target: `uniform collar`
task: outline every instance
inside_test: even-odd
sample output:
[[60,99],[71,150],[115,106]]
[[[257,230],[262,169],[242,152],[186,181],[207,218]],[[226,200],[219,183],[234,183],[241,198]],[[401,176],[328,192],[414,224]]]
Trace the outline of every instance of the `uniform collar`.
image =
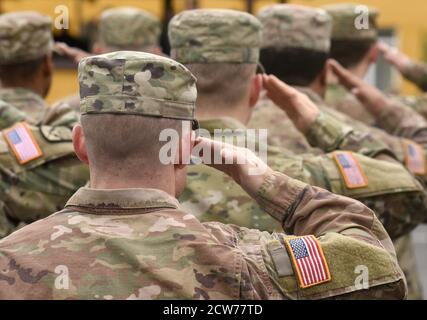
[[146,188],[112,189],[97,189],[82,187],[69,199],[65,207],[74,207],[81,208],[84,210],[95,211],[96,213],[111,212],[118,213],[124,210],[140,210],[169,208],[174,209],[178,209],[180,205],[177,199],[171,196],[162,190]]
[[238,120],[230,117],[222,117],[220,118],[211,119],[203,120],[199,120],[200,127],[209,131],[209,133],[213,134],[215,129],[246,129],[246,126]]
[[17,100],[21,101],[28,100],[32,100],[36,102],[41,105],[46,106],[46,104],[44,100],[40,95],[29,89],[17,87],[15,88],[1,88],[0,91],[0,96],[3,98],[1,99],[6,101],[9,100],[13,101]]

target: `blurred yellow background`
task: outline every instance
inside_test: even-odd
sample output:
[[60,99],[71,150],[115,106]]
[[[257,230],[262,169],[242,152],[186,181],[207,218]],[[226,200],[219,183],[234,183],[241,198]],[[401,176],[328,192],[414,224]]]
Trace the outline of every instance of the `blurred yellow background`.
[[[364,0],[359,3],[377,7],[380,11],[379,24],[381,28],[392,29],[396,37],[398,46],[410,56],[417,59],[425,60],[427,56],[427,21],[426,17],[427,7],[427,0]],[[163,19],[167,1],[161,0],[31,0],[0,0],[0,11],[5,12],[20,10],[36,10],[49,15],[54,19],[58,16],[58,12],[55,13],[55,8],[60,5],[64,5],[68,8],[70,16],[69,34],[74,37],[80,38],[81,26],[90,21],[96,20],[100,12],[106,8],[126,5],[140,7]],[[171,0],[175,13],[195,5],[200,8],[206,8],[211,7],[244,10],[251,8],[255,14],[262,7],[266,5],[285,1],[253,0]],[[49,103],[61,97],[77,92],[78,88],[75,69],[58,69],[55,74],[52,88],[48,98]],[[291,0],[286,2],[314,6],[342,2],[334,0]],[[407,94],[414,94],[418,92],[414,86],[403,80],[401,90]]]

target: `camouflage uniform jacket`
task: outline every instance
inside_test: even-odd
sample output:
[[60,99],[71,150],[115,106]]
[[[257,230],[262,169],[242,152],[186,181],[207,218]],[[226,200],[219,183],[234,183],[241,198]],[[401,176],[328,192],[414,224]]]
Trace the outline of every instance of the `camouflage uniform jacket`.
[[22,165],[6,138],[5,130],[0,136],[0,237],[6,236],[24,223],[29,223],[44,217],[53,212],[62,209],[69,197],[81,186],[85,185],[89,178],[88,168],[79,161],[75,155],[71,140],[71,131],[67,127],[33,126],[27,127],[41,151],[40,156]]
[[0,100],[0,130],[7,128],[20,121],[24,121],[26,119],[26,115],[21,111],[20,111],[16,108],[5,102]]
[[[426,199],[424,191],[420,183],[399,164],[376,160],[357,154],[352,154],[357,159],[369,182],[366,187],[353,189],[348,188],[334,158],[335,153],[315,156],[311,154],[297,155],[280,148],[268,146],[268,164],[274,169],[304,182],[324,188],[335,193],[355,198],[362,201],[375,211],[380,219],[384,224],[391,237],[397,237],[409,231],[426,218]],[[203,222],[208,221],[219,221],[225,223],[231,223],[246,227],[269,231],[278,230],[279,226],[276,221],[269,216],[228,176],[209,167],[201,165],[188,166],[187,183],[186,187],[180,198],[183,207]],[[222,118],[200,121],[200,127],[213,134],[215,129],[231,129],[237,132],[245,129],[244,125],[232,118]],[[394,179],[383,179],[392,175]]]
[[[315,299],[326,298],[399,299],[404,297],[406,288],[390,239],[372,211],[354,200],[338,196],[289,178],[279,173],[274,173],[267,177],[258,194],[257,200],[283,227],[286,232],[298,236],[311,234],[322,249],[332,280],[303,289],[295,273],[290,251],[283,245],[292,238],[283,233],[268,233],[215,222],[203,224],[182,208],[176,199],[159,189],[124,189],[102,190],[82,188],[68,201],[65,209],[20,230],[0,241],[0,299],[272,299]],[[369,289],[357,290],[354,271],[359,264],[369,269]]]
[[421,90],[426,91],[427,91],[427,64],[421,62],[413,61],[412,62],[405,70],[402,70],[402,75],[407,79],[417,85]]
[[[383,113],[378,118],[374,119],[365,116],[365,111],[360,112],[351,110],[359,110],[364,109],[363,105],[347,91],[341,87],[338,91],[335,86],[328,91],[336,91],[328,94],[331,102],[331,108],[336,108],[340,110],[335,112],[336,116],[344,122],[351,123],[361,129],[367,130],[376,138],[382,140],[393,152],[397,157],[400,162],[407,165],[407,147],[410,142],[415,142],[421,146],[423,150],[424,156],[427,160],[427,123],[425,119],[416,112],[404,104],[398,96],[390,96],[390,107],[385,109]],[[426,183],[427,179],[427,173],[418,174]],[[374,123],[375,126],[370,126],[365,123],[369,124]]]
[[0,99],[8,103],[24,113],[25,113],[26,117],[26,121],[33,125],[39,124],[42,120],[48,107],[43,98],[34,92],[30,90],[23,88],[0,88]]

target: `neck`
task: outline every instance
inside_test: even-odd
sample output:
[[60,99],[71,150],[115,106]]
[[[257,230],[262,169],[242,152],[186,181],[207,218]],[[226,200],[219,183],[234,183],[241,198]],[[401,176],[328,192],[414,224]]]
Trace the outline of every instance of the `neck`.
[[314,81],[313,83],[306,87],[310,89],[320,96],[321,98],[325,98],[326,93],[326,89],[325,85],[322,84],[318,81]]
[[198,97],[197,103],[196,114],[196,118],[200,120],[206,120],[227,117],[233,118],[237,120],[246,125],[249,121],[250,117],[250,109],[246,106],[249,104],[242,103],[236,104],[232,106],[227,106],[219,105],[213,101],[206,99],[201,98],[203,97]]
[[175,196],[175,185],[173,167],[171,166],[166,166],[160,170],[153,170],[153,172],[148,173],[144,170],[128,172],[120,169],[116,170],[112,170],[111,168],[104,170],[90,167],[90,187],[96,189],[117,189],[140,188],[150,188],[164,191],[172,196]]

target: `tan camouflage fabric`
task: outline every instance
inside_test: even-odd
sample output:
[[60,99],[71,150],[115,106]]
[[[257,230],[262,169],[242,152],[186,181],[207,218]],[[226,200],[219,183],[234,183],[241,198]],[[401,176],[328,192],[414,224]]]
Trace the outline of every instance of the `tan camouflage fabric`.
[[189,70],[179,63],[171,59],[161,56],[142,52],[120,51],[86,58],[79,63],[80,105],[81,114],[112,113],[131,114],[193,120],[197,92],[195,84],[196,80]]
[[108,47],[111,51],[122,50],[142,51],[147,48],[158,45],[161,31],[161,24],[157,17],[146,11],[138,8],[130,7],[115,7],[102,12],[99,23],[100,41]]
[[53,37],[51,31],[51,18],[36,12],[30,11],[19,11],[17,12],[5,13],[0,15],[0,64],[11,64],[38,59],[51,52],[53,45]]
[[407,79],[417,85],[421,90],[426,91],[427,91],[427,64],[422,62],[415,61],[411,61],[411,63],[408,67],[403,70],[402,71],[402,75]]
[[[352,199],[338,196],[289,178],[279,173],[274,173],[267,177],[257,197],[259,203],[276,219],[282,223],[284,231],[290,234],[316,236],[324,252],[331,274],[331,281],[304,289],[299,287],[283,240],[290,238],[284,233],[268,233],[215,222],[203,224],[182,208],[176,199],[160,190],[152,189],[134,189],[102,190],[82,188],[68,201],[65,209],[23,228],[0,242],[0,299],[248,299],[403,299],[406,293],[405,281],[396,260],[393,246],[386,232],[373,213],[363,205]],[[365,265],[369,270],[369,289],[356,289],[354,269],[359,265]]]
[[427,95],[422,95],[424,96],[399,96],[398,99],[405,105],[413,109],[425,119],[427,119]]
[[329,52],[330,46],[330,36],[332,28],[332,20],[325,10],[312,8],[298,5],[286,4],[276,4],[262,9],[257,16],[261,22],[263,27],[262,48],[266,48],[270,47],[277,48],[303,48],[323,52]]
[[6,102],[0,100],[0,130],[2,130],[11,126],[15,123],[20,121],[24,121],[26,118],[25,114]]
[[259,59],[259,50],[261,42],[261,24],[255,17],[247,13],[235,10],[219,9],[196,9],[181,12],[171,19],[168,29],[169,39],[171,46],[171,57],[184,64],[189,63],[257,63]]
[[378,31],[377,26],[377,19],[380,12],[375,8],[366,6],[361,4],[343,3],[332,4],[321,7],[324,9],[331,15],[333,20],[332,37],[333,40],[354,40],[369,39],[376,40]]
[[[392,238],[407,233],[426,218],[425,210],[426,204],[425,193],[421,185],[399,164],[372,159],[359,154],[354,154],[367,176],[369,183],[367,187],[356,189],[348,189],[346,185],[332,154],[326,154],[315,156],[308,152],[303,155],[296,155],[289,150],[268,146],[267,153],[267,162],[274,169],[301,181],[327,189],[335,193],[355,198],[365,203],[374,210],[386,228]],[[230,177],[209,167],[201,165],[193,165],[188,168],[186,188],[180,198],[183,207],[194,215],[201,221],[218,221],[268,231],[278,230],[279,226],[276,221],[265,215],[263,211]],[[224,136],[230,132],[237,138],[239,134],[244,134],[246,127],[236,120],[231,118],[220,118],[200,121],[200,127],[206,130],[213,136],[215,129],[224,129]],[[384,179],[384,175],[393,176],[393,179]],[[259,150],[259,142],[255,141],[256,150]]]
[[71,140],[71,131],[68,127],[34,126],[29,126],[32,134],[42,152],[42,156],[25,164],[20,164],[4,137],[3,132],[0,136],[0,237],[3,237],[15,230],[21,223],[29,223],[45,217],[55,211],[62,209],[69,197],[80,187],[86,184],[89,178],[88,168],[79,161],[75,155]]
[[0,88],[0,100],[2,100],[16,108],[21,112],[25,114],[25,120],[30,123],[34,125],[38,124],[42,121],[45,114],[47,110],[48,106],[41,96],[34,92],[28,89],[24,88],[14,87],[16,88]]

